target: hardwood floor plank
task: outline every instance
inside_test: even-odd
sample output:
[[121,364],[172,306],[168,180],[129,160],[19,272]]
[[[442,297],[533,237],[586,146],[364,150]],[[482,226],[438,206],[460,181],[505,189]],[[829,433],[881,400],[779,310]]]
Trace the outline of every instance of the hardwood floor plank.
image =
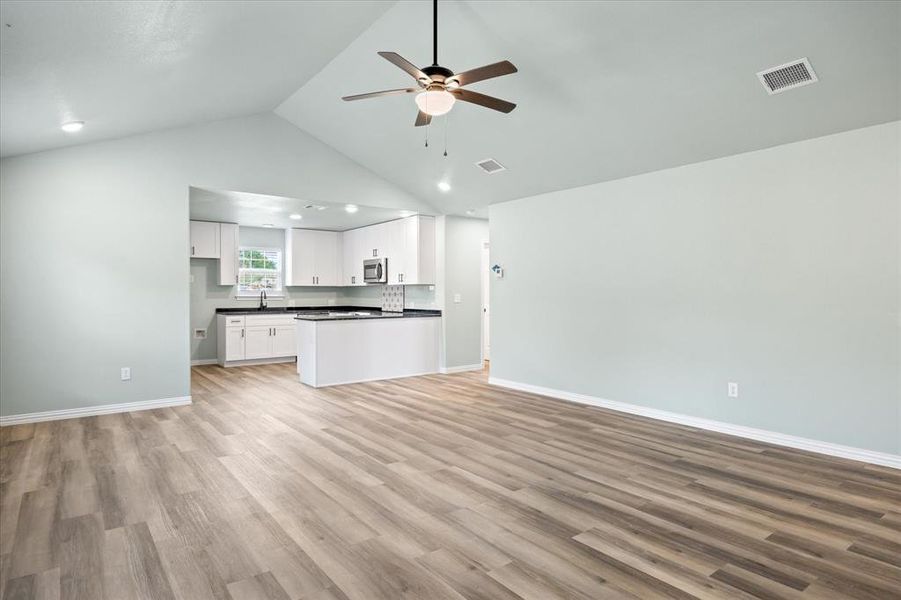
[[438,375],[316,389],[298,383],[294,364],[231,368],[205,366],[192,368],[192,406],[0,428],[0,598],[128,600],[463,600],[655,598],[748,599],[752,598],[881,599],[901,597],[901,472],[490,386],[484,372]]

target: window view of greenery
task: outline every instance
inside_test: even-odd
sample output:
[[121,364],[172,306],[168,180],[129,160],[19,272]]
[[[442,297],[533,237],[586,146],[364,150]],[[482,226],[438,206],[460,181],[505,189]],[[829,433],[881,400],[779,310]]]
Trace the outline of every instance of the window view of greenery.
[[273,249],[249,248],[241,248],[239,252],[239,292],[279,291],[282,289],[281,272],[281,251]]

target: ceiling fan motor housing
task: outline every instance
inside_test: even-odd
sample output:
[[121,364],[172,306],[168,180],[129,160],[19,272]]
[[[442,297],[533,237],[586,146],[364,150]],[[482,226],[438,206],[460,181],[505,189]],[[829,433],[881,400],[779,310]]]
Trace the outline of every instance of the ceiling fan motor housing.
[[453,76],[454,72],[444,67],[437,65],[431,65],[421,69],[421,71],[429,77],[433,82],[442,83]]

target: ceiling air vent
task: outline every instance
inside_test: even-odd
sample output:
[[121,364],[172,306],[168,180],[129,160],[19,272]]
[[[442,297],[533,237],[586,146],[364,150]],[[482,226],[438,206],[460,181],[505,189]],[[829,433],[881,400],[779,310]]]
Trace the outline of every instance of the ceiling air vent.
[[493,159],[489,158],[477,162],[474,164],[485,172],[489,174],[493,174],[507,169],[502,165]]
[[780,93],[785,91],[817,82],[818,78],[806,57],[794,61],[758,72],[757,76],[770,95]]

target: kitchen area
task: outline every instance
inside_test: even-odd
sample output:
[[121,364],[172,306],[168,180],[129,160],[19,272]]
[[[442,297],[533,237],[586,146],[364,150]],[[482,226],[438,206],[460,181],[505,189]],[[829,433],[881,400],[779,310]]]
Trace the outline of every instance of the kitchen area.
[[435,293],[438,280],[436,216],[354,205],[326,205],[273,196],[192,188],[190,232],[192,349],[192,365],[218,365],[225,368],[274,363],[296,363],[299,382],[317,387],[441,372],[443,324],[440,297]]

